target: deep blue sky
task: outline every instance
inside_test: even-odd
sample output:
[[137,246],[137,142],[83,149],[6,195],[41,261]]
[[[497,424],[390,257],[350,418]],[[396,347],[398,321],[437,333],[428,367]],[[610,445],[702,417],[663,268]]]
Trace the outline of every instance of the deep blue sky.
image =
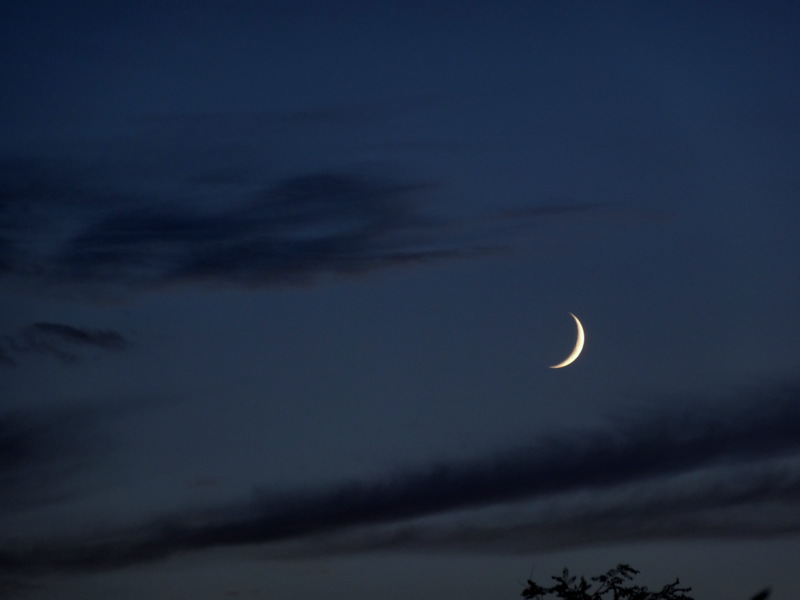
[[[590,575],[629,561],[655,586],[680,576],[700,598],[744,598],[771,583],[775,600],[797,598],[800,585],[791,574],[800,548],[800,276],[800,12],[792,2],[305,2],[5,2],[0,13],[0,599],[279,598],[516,598],[530,572],[542,579],[567,567]],[[575,333],[569,311],[581,318],[588,336],[582,357],[566,369],[547,369],[570,353]]]

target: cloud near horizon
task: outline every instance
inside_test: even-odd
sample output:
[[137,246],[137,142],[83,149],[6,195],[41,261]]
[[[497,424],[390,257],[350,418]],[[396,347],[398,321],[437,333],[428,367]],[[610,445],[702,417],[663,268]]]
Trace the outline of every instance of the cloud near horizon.
[[[800,486],[800,385],[782,385],[757,388],[726,399],[726,411],[700,397],[694,400],[705,408],[622,419],[605,429],[550,436],[532,445],[518,446],[481,459],[437,463],[403,470],[379,480],[352,482],[280,493],[266,493],[234,505],[183,514],[165,514],[143,523],[75,539],[27,541],[25,546],[0,544],[0,573],[37,573],[105,570],[158,560],[195,550],[273,544],[272,556],[305,556],[377,549],[520,551],[618,541],[700,536],[716,537],[767,536],[800,531],[800,515],[796,509]],[[518,516],[464,517],[468,512],[511,508],[534,502],[534,510]],[[747,513],[738,509],[749,505],[770,506],[772,510]]]

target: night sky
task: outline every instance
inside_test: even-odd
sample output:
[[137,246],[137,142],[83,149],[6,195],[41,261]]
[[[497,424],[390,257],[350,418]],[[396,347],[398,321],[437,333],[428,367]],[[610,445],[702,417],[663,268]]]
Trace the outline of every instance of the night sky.
[[[796,568],[800,545],[800,10],[794,1],[598,2],[325,2],[285,2],[3,2],[0,16],[0,599],[57,600],[370,599],[517,598],[529,577],[546,582],[564,567],[592,576],[623,562],[642,570],[642,582],[656,588],[679,577],[699,599],[746,598],[770,584],[774,600],[800,598]],[[583,354],[565,369],[548,369],[570,354],[576,335],[573,312],[587,330]]]

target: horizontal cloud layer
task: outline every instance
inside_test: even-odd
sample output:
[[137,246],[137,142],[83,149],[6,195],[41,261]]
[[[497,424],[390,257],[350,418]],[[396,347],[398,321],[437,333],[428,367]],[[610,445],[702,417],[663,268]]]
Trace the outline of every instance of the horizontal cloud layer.
[[[798,530],[800,518],[796,508],[800,479],[795,459],[800,451],[800,387],[792,385],[753,390],[747,395],[726,399],[725,406],[702,404],[706,409],[623,420],[605,430],[554,436],[479,460],[444,463],[409,469],[382,480],[349,483],[267,495],[231,506],[183,515],[165,515],[150,522],[81,539],[26,544],[26,548],[0,547],[0,568],[10,572],[107,569],[160,559],[177,553],[220,547],[285,542],[300,543],[299,554],[325,551],[318,536],[333,534],[329,552],[374,548],[475,547],[512,549],[512,539],[553,537],[550,545],[578,545],[613,539],[701,535],[735,535],[737,530],[709,514],[722,509],[735,517],[737,507],[749,503],[779,503],[782,509],[761,523],[745,522],[738,535],[770,535]],[[425,518],[456,516],[464,512],[523,502],[545,502],[557,497],[571,499],[560,512],[489,524],[425,523]],[[603,501],[580,503],[573,495],[588,491],[607,495]],[[704,470],[713,472],[712,484],[696,478]]]

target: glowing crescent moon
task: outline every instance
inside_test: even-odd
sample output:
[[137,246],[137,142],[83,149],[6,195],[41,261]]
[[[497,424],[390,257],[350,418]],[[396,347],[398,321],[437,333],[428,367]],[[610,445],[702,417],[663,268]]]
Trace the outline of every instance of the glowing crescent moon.
[[580,355],[584,346],[585,338],[584,330],[578,318],[574,314],[570,313],[577,325],[577,339],[575,347],[567,358],[562,362],[558,364],[550,366],[549,368],[554,369],[563,368],[573,363]]

